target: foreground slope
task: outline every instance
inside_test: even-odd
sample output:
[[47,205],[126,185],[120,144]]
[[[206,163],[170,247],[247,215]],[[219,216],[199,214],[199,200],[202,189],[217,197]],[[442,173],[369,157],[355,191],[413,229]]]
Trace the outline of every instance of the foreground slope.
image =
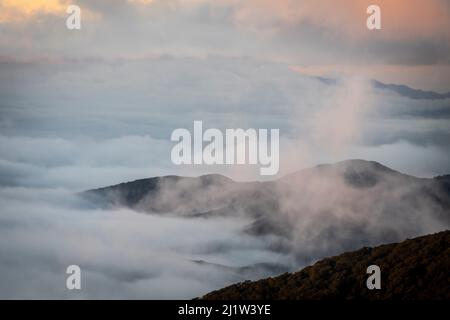
[[[366,247],[356,251],[325,259],[294,273],[286,273],[277,277],[252,282],[248,281],[233,285],[207,294],[202,299],[230,299],[234,300],[265,299],[365,299],[372,300],[407,299],[450,299],[450,230],[435,234],[421,237],[393,244],[384,245],[373,248]],[[369,290],[366,286],[367,275],[366,268],[374,263],[381,268],[381,290]]]

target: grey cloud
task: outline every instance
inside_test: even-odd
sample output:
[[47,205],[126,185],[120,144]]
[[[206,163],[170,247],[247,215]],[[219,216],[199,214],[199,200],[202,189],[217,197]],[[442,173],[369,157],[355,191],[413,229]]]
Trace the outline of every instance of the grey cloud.
[[376,136],[372,135],[365,140],[364,142],[368,145],[395,144],[395,143],[403,140],[415,145],[424,147],[432,145],[437,146],[449,152],[450,132],[446,131],[435,130],[423,131],[423,132],[412,130],[399,130],[394,132],[384,133],[380,133]]
[[[211,57],[201,59],[158,56],[152,58],[132,60],[75,60],[67,59],[57,64],[46,61],[27,63],[2,64],[0,76],[0,121],[3,185],[39,184],[48,186],[53,183],[72,188],[84,188],[156,175],[183,172],[184,168],[171,166],[169,134],[176,128],[191,128],[194,120],[203,119],[205,127],[279,128],[282,136],[282,174],[336,157],[328,145],[336,136],[329,127],[332,123],[319,119],[331,116],[350,103],[346,81],[331,84],[291,71],[287,65],[242,58]],[[369,86],[357,102],[361,110],[356,127],[346,147],[347,158],[353,153],[352,148],[372,147],[371,155],[384,164],[389,157],[380,146],[408,141],[418,146],[436,146],[435,157],[449,157],[446,142],[448,135],[448,99],[434,100],[413,100],[386,90],[374,89]],[[230,175],[228,168],[210,168],[200,167],[191,169],[190,174],[218,171]],[[430,171],[444,173],[445,166]]]

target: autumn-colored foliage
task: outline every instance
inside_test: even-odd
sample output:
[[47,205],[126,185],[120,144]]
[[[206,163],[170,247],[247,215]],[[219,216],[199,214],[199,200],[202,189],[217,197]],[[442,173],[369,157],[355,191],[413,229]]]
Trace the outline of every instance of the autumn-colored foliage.
[[[233,285],[210,293],[201,298],[205,299],[224,299],[237,300],[272,299],[276,300],[293,299],[311,300],[326,299],[353,300],[422,300],[426,299],[441,300],[450,300],[450,230],[438,233],[404,241],[400,243],[383,245],[373,248],[363,248],[356,251],[325,259],[292,274],[286,273],[279,276],[253,282],[248,281]],[[369,276],[366,272],[368,265],[378,265],[381,269],[381,289],[369,290],[366,285],[366,281]]]

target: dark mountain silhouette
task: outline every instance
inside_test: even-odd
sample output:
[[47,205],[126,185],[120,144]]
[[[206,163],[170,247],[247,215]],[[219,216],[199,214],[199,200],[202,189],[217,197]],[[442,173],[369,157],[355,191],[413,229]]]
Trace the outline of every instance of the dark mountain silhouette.
[[[450,230],[439,233],[404,241],[400,243],[383,245],[373,248],[366,247],[356,251],[329,258],[324,259],[295,273],[286,273],[274,278],[269,278],[253,282],[248,281],[237,284],[206,294],[202,299],[221,300],[266,300],[291,299],[312,300],[327,299],[350,300],[356,299],[365,300],[421,300],[425,299],[450,300]],[[366,285],[366,281],[369,276],[366,272],[369,265],[378,265],[381,270],[381,289],[369,290]]]
[[145,213],[174,216],[193,219],[213,219],[219,217],[238,217],[245,221],[241,232],[262,239],[267,249],[293,256],[292,269],[309,264],[317,259],[366,246],[373,246],[388,242],[396,242],[409,238],[444,230],[450,228],[450,179],[446,176],[428,179],[418,178],[400,173],[376,162],[361,160],[348,160],[333,164],[326,164],[293,173],[274,181],[239,183],[220,175],[207,175],[196,178],[171,176],[150,178],[87,191],[81,194],[97,207],[124,207]]

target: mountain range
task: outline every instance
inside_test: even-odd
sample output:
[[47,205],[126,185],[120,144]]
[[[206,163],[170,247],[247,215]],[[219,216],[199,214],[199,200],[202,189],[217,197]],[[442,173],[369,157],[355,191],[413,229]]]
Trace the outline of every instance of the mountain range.
[[[401,173],[373,161],[357,160],[347,160],[333,164],[326,164],[298,171],[273,181],[261,182],[237,182],[220,175],[207,175],[196,177],[165,176],[138,180],[86,191],[81,194],[91,205],[112,208],[130,208],[141,213],[173,216],[191,219],[239,218],[243,220],[241,233],[260,239],[270,251],[290,255],[294,262],[285,271],[307,265],[322,258],[367,246],[373,246],[402,240],[448,229],[450,225],[450,175],[431,178],[419,178]],[[268,261],[260,261],[264,266]],[[216,250],[225,250],[219,246]],[[276,271],[282,271],[277,266]]]

